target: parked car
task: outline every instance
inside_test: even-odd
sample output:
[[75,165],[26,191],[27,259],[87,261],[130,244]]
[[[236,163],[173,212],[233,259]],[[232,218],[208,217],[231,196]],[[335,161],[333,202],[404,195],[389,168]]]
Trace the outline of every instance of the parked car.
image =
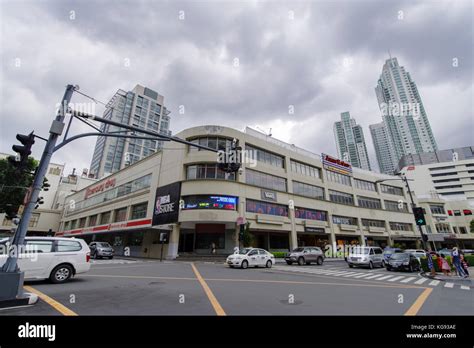
[[387,271],[396,270],[403,270],[411,272],[416,271],[420,271],[421,267],[420,261],[418,259],[414,254],[407,252],[397,253],[393,255],[390,259],[386,267]]
[[420,249],[408,249],[404,252],[412,254],[420,261],[422,257],[427,257],[427,253],[424,250]]
[[263,249],[257,248],[242,248],[237,252],[233,254],[228,256],[226,262],[230,268],[239,267],[245,269],[249,267],[264,267],[271,268],[275,261],[274,255]]
[[107,257],[107,258],[112,259],[114,255],[114,250],[110,244],[106,242],[92,242],[88,245],[91,251],[91,257],[95,259]]
[[384,266],[383,250],[379,247],[365,247],[359,246],[351,249],[351,250],[347,259],[348,264],[350,268],[357,266],[366,266],[371,269],[375,266],[385,267]]
[[[77,274],[88,272],[91,266],[90,261],[90,250],[86,242],[82,239],[70,238],[48,237],[25,237],[25,247],[19,250],[18,266],[24,273],[24,279],[29,280],[48,279],[54,283],[64,283]],[[0,240],[0,268],[5,263],[8,257],[8,251],[11,247],[11,239],[7,238]]]
[[324,260],[324,254],[320,247],[299,247],[294,249],[286,255],[285,259],[286,263],[290,265],[297,261],[300,266],[305,264],[308,265],[315,261],[318,265],[322,265]]
[[472,249],[461,249],[461,252],[465,255],[474,255],[474,250]]
[[388,262],[392,255],[396,253],[401,253],[404,251],[400,248],[394,248],[386,247],[383,252],[384,262],[384,266],[388,264]]
[[437,254],[442,255],[445,257],[447,256],[451,256],[452,250],[453,249],[450,249],[444,248],[439,250],[438,249]]

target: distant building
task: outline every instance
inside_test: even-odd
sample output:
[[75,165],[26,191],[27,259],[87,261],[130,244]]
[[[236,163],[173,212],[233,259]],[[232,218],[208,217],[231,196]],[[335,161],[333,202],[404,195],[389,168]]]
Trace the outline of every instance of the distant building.
[[387,139],[383,145],[379,144],[380,157],[384,159],[390,158],[393,162],[390,166],[385,163],[379,165],[384,173],[392,174],[391,170],[396,168],[401,157],[405,155],[427,152],[433,152],[437,150],[437,145],[426,113],[416,85],[409,74],[404,67],[399,65],[396,57],[386,60],[375,90],[385,129]]
[[397,171],[399,171],[406,166],[419,165],[433,164],[437,163],[450,162],[456,159],[459,160],[465,160],[474,159],[474,146],[469,146],[465,147],[441,150],[434,152],[428,152],[417,154],[412,154],[403,156],[400,160],[398,164]]
[[361,126],[356,124],[355,119],[351,118],[349,112],[343,112],[341,115],[341,121],[335,122],[333,127],[337,150],[339,157],[345,161],[349,162],[352,166],[367,170],[371,170],[365,141],[363,131]]
[[[164,135],[171,135],[169,129],[170,121],[169,112],[164,105],[164,97],[149,88],[138,85],[131,91],[127,92],[121,90],[117,91],[107,105],[103,117],[127,125],[138,127],[149,131],[158,132]],[[162,145],[162,141],[110,137],[104,137],[98,136],[90,168],[91,173],[97,178],[109,175],[118,171],[161,149]],[[109,132],[115,132],[125,129],[103,124],[101,130]]]
[[383,122],[375,124],[369,126],[375,150],[377,160],[379,167],[380,173],[390,174],[394,174],[396,166],[394,166],[396,155],[393,147],[391,144],[391,140],[389,135],[388,130]]

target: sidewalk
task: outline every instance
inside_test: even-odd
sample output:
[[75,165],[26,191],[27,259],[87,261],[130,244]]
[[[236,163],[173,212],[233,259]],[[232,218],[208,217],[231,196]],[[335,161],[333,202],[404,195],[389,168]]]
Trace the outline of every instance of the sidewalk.
[[473,284],[474,276],[473,277],[474,271],[474,267],[469,267],[469,271],[470,277],[466,278],[459,277],[458,275],[452,272],[450,276],[445,276],[443,273],[437,272],[435,276],[431,276],[430,272],[425,272],[421,273],[424,277],[428,278],[442,281],[446,281],[465,284]]

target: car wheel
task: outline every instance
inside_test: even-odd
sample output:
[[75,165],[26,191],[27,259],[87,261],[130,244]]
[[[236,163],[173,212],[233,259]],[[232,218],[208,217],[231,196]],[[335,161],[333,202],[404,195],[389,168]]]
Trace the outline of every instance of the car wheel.
[[301,257],[298,259],[298,263],[300,266],[304,265],[305,261],[303,257]]
[[323,263],[323,258],[322,257],[318,257],[317,260],[317,265],[322,265]]
[[374,262],[370,261],[368,267],[370,268],[368,269],[373,269],[374,265],[373,267],[373,263]]
[[349,264],[349,267],[352,268],[354,267],[353,264]]
[[241,264],[241,268],[243,269],[247,269],[248,267],[248,261],[244,260],[243,260]]
[[108,257],[108,259],[113,259],[113,256],[109,256],[111,257]]
[[56,267],[55,267],[51,273],[50,277],[50,281],[53,283],[63,283],[69,280],[73,274],[73,269],[70,265],[64,264]]
[[287,261],[285,262],[289,265],[292,265],[293,262]]
[[393,269],[391,267],[387,265],[386,269],[388,270],[386,271],[390,271]]
[[266,268],[271,268],[272,266],[272,261],[270,260],[269,259],[266,263]]

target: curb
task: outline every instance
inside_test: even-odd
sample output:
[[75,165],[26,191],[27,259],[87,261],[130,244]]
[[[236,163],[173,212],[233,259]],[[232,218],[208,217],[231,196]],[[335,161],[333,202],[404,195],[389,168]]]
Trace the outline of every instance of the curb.
[[464,282],[468,281],[472,283],[472,279],[470,278],[461,278],[457,276],[453,276],[453,278],[448,278],[448,279],[435,276],[431,276],[429,273],[425,272],[418,273],[423,277],[430,279],[446,282],[447,281],[454,282]]

